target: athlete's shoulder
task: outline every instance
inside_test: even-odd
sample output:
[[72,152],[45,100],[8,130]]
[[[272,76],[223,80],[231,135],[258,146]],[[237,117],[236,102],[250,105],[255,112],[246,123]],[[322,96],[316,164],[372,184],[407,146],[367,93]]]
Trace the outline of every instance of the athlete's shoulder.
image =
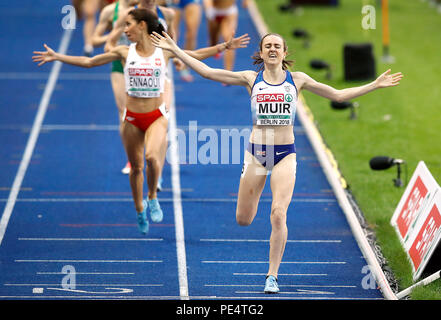
[[314,80],[304,72],[297,71],[295,72],[291,72],[291,74],[296,86],[299,90],[304,87],[305,83],[310,83]]
[[300,79],[304,79],[309,76],[305,73],[300,71],[293,71],[295,72],[290,72],[292,76],[295,79],[293,80]]
[[115,53],[119,55],[124,58],[128,58],[127,57],[129,50],[130,47],[125,45],[120,45],[113,48],[112,48],[110,52]]
[[245,77],[247,81],[249,86],[250,91],[250,95],[254,87],[259,81],[259,76],[261,72],[260,72],[249,70],[245,71],[244,72],[244,79]]
[[164,17],[168,20],[170,20],[174,19],[175,15],[175,11],[171,8],[166,7],[162,6],[158,6],[159,10],[163,13]]
[[129,12],[133,10],[134,8],[135,10],[135,6],[127,6],[129,7],[120,8],[119,13],[119,19],[124,19],[128,16]]
[[104,7],[101,11],[100,16],[100,20],[112,20],[115,9],[116,4],[115,2],[110,4],[109,4]]
[[251,70],[242,70],[244,71],[239,71],[237,72],[243,73],[243,74],[248,76],[255,77],[258,75],[258,72]]
[[258,72],[251,70],[246,70],[242,71],[238,71],[237,73],[239,73],[242,77],[246,79],[248,83],[250,83],[252,87],[252,85],[255,81],[258,74]]

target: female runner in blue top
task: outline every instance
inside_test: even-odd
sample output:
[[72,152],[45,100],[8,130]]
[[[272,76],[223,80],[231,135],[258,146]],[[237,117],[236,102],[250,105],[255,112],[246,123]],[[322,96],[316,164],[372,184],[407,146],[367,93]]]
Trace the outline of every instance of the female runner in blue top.
[[291,201],[296,178],[296,156],[293,127],[297,98],[300,90],[305,89],[328,99],[342,102],[368,93],[374,90],[398,85],[402,77],[401,73],[390,74],[390,69],[383,73],[374,81],[366,85],[340,90],[314,80],[304,73],[287,71],[290,62],[286,60],[287,52],[286,42],[280,35],[271,33],[266,35],[261,39],[259,52],[254,56],[254,64],[260,65],[260,71],[246,71],[234,72],[227,70],[211,68],[187,54],[166,34],[153,33],[152,40],[156,46],[172,52],[191,68],[205,78],[232,85],[240,85],[245,87],[250,95],[253,126],[248,147],[244,157],[244,164],[240,181],[236,213],[237,223],[242,226],[249,226],[255,218],[260,197],[266,181],[267,174],[271,171],[271,188],[273,197],[270,218],[272,229],[270,240],[269,265],[264,289],[265,293],[279,293],[277,277],[287,238],[286,214]]

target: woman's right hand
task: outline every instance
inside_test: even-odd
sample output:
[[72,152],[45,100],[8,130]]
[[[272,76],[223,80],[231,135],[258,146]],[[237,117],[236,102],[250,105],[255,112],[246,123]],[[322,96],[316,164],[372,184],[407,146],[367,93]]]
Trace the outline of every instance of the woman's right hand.
[[32,52],[35,54],[32,58],[32,60],[35,62],[39,62],[38,66],[40,66],[48,62],[52,62],[52,61],[56,60],[56,52],[49,47],[45,44],[44,45],[45,49],[46,47],[46,51],[44,52],[40,51],[36,51]]
[[163,32],[163,35],[158,34],[157,32],[153,32],[150,36],[151,39],[153,44],[157,47],[174,52],[174,50],[178,48],[178,47],[172,38],[165,32]]

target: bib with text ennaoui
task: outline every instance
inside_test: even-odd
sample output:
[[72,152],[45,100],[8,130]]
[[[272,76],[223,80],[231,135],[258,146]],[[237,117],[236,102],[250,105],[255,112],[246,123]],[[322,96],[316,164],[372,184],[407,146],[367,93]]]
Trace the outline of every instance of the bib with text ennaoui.
[[263,78],[263,70],[258,73],[252,89],[251,98],[251,109],[253,121],[253,125],[294,125],[297,97],[298,93],[291,74],[287,69],[286,73],[286,77],[283,83],[276,85],[268,84]]
[[140,57],[136,51],[136,43],[133,43],[129,46],[129,50],[124,69],[125,85],[127,94],[132,97],[145,98],[150,98],[159,97],[164,91],[165,79],[167,67],[166,64],[162,49],[156,47],[153,54],[148,57]]

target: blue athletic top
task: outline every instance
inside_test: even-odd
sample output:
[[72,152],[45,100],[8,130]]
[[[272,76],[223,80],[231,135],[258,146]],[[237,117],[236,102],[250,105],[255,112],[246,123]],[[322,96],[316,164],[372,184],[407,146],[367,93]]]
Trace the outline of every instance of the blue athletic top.
[[263,70],[258,73],[258,74],[252,88],[251,97],[251,108],[253,123],[253,125],[294,125],[295,114],[298,95],[297,89],[291,74],[287,69],[286,72],[286,78],[281,84],[275,85],[267,83],[263,77]]

